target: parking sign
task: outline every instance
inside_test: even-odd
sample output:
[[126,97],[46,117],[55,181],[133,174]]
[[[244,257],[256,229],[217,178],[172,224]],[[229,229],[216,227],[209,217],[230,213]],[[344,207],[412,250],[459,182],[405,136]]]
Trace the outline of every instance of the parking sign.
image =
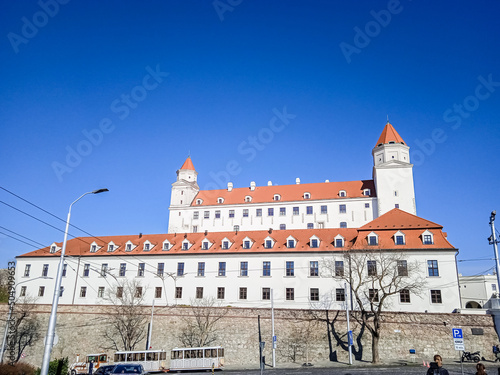
[[452,330],[453,336],[453,338],[458,338],[462,339],[463,338],[463,334],[462,329],[457,328],[453,328]]

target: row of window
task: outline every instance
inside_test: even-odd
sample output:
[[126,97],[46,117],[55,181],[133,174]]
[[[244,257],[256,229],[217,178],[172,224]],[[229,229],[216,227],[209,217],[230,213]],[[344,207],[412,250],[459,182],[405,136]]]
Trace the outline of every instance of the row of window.
[[[427,260],[428,277],[438,277],[439,273],[438,260]],[[367,260],[367,276],[378,276],[377,260]],[[408,267],[407,260],[397,260],[397,266],[398,276],[408,276]],[[295,261],[285,261],[285,276],[291,277],[295,275]],[[309,276],[314,277],[319,275],[319,265],[318,261],[309,261]],[[334,276],[339,277],[344,276],[344,261],[335,261]],[[241,261],[239,268],[239,276],[246,277],[249,271],[248,261]],[[262,276],[271,276],[271,261],[263,261],[262,266]],[[227,270],[227,262],[218,262],[217,276],[226,276]],[[177,262],[177,267],[176,276],[185,276],[185,262]],[[163,277],[165,274],[165,263],[161,262],[157,264],[156,276]],[[205,276],[205,262],[198,262],[197,271],[196,276]],[[138,263],[137,276],[141,277],[145,276],[145,263]],[[121,263],[119,269],[119,276],[123,278],[126,274],[127,263]],[[100,276],[106,277],[108,270],[108,263],[101,264]],[[84,264],[82,277],[90,277],[90,264]],[[48,277],[49,264],[44,264],[42,270],[42,277]],[[24,276],[29,278],[31,265],[27,264],[25,268]],[[63,277],[66,277],[67,263],[63,268]]]
[[[441,290],[430,290],[431,303],[442,304],[442,299]],[[402,303],[411,303],[410,291],[406,289],[399,290],[399,301]],[[375,303],[379,302],[379,289],[368,289],[368,300]],[[320,301],[320,295],[319,288],[309,288],[309,301]],[[342,303],[346,298],[346,293],[344,288],[336,288],[335,293],[335,300]],[[291,301],[295,300],[295,292],[294,288],[285,288],[285,300]],[[248,294],[248,287],[239,287],[238,296],[238,300],[247,300]],[[265,287],[262,289],[261,300],[271,300],[271,288]],[[217,299],[226,299],[226,287],[217,287]],[[195,298],[200,299],[204,298],[204,287],[196,287]],[[105,298],[105,286],[99,286],[97,292],[97,298]],[[183,287],[175,287],[175,299],[182,299]],[[155,287],[155,299],[162,298],[163,291],[162,287]],[[135,298],[142,298],[143,294],[143,287],[138,286],[135,290]],[[86,298],[88,289],[85,285],[80,288],[80,298]],[[116,298],[123,298],[123,287],[117,287],[116,294]],[[45,292],[45,286],[40,286],[38,292],[38,297],[43,297]],[[27,286],[22,286],[20,292],[21,297],[26,296]],[[61,297],[63,293],[63,288],[61,288]]]
[[[339,197],[347,197],[347,193],[345,190],[341,190],[337,193]],[[370,196],[372,190],[368,189],[363,189],[363,195],[366,196]],[[311,194],[312,193],[307,192],[303,193],[303,199],[311,199]],[[276,201],[281,201],[281,195],[279,194],[274,194],[273,196],[273,200]],[[217,203],[219,204],[223,204],[226,200],[222,197],[218,197],[220,198],[217,198]],[[247,195],[244,199],[245,202],[252,202],[252,196]],[[196,201],[196,205],[201,205],[204,201],[200,198],[199,197]],[[183,193],[182,191],[181,194]]]
[[[279,211],[279,216],[286,216],[287,211],[287,207],[280,207],[278,213]],[[347,213],[346,204],[339,204],[339,213]],[[320,207],[320,214],[328,214],[328,208],[325,204]],[[267,216],[275,216],[275,208],[272,207],[267,209]],[[300,214],[300,208],[297,206],[292,208],[292,214],[295,216]],[[263,208],[257,208],[255,212],[256,217],[259,217],[263,216]],[[306,206],[306,214],[311,215],[314,213],[313,206]],[[250,213],[250,209],[243,209],[242,213],[242,217],[249,217]],[[208,210],[203,212],[203,219],[210,219],[210,212],[212,212]],[[193,219],[195,220],[200,218],[200,211],[193,211]],[[230,208],[228,215],[229,218],[235,218],[235,210]],[[215,218],[220,220],[221,216],[221,210],[215,210]],[[370,204],[365,202],[365,208],[369,208]]]

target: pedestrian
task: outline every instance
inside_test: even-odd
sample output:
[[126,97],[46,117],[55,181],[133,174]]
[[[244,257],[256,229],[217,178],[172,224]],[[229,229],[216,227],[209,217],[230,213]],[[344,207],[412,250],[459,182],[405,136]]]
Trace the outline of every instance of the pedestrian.
[[94,366],[93,361],[92,359],[89,364],[89,375],[92,375],[93,373],[93,364]]
[[434,354],[434,362],[432,362],[430,367],[427,372],[427,375],[449,375],[449,373],[446,369],[442,367],[442,358],[440,355],[436,354],[435,356]]
[[480,363],[477,363],[476,368],[476,375],[487,375],[484,364]]

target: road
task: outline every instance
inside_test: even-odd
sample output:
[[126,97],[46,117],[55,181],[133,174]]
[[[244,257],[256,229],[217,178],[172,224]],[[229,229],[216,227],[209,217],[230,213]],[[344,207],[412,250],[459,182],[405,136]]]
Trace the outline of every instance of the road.
[[[411,365],[375,366],[367,365],[359,366],[337,365],[336,366],[327,368],[305,367],[290,369],[265,369],[262,375],[329,375],[333,374],[338,375],[385,375],[390,374],[425,375],[428,369],[421,365]],[[215,372],[220,375],[228,374],[233,375],[260,375],[260,370],[225,370],[222,372]],[[461,365],[457,362],[450,364],[445,364],[444,367],[448,370],[450,375],[462,375]],[[500,365],[488,361],[484,362],[488,375],[495,375],[499,372],[497,369]],[[475,364],[464,363],[463,375],[475,375]],[[182,373],[185,374],[195,374],[199,375],[202,373],[199,372],[195,373]]]

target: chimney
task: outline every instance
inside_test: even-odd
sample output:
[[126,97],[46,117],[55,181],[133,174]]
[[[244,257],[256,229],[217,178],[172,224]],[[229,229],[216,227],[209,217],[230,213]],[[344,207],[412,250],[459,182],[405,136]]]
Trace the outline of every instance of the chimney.
[[205,230],[205,231],[204,235],[207,236],[208,232],[208,230]]
[[250,184],[250,190],[253,191],[255,190],[256,185],[255,181],[252,181]]
[[232,191],[233,187],[233,183],[232,182],[228,182],[227,187],[227,189],[229,192]]
[[268,186],[272,186],[272,181],[268,181]]
[[139,238],[142,238],[142,233],[139,233]]
[[296,184],[300,184],[300,178],[296,178]]
[[273,230],[272,228],[269,228],[268,233],[271,234]]

